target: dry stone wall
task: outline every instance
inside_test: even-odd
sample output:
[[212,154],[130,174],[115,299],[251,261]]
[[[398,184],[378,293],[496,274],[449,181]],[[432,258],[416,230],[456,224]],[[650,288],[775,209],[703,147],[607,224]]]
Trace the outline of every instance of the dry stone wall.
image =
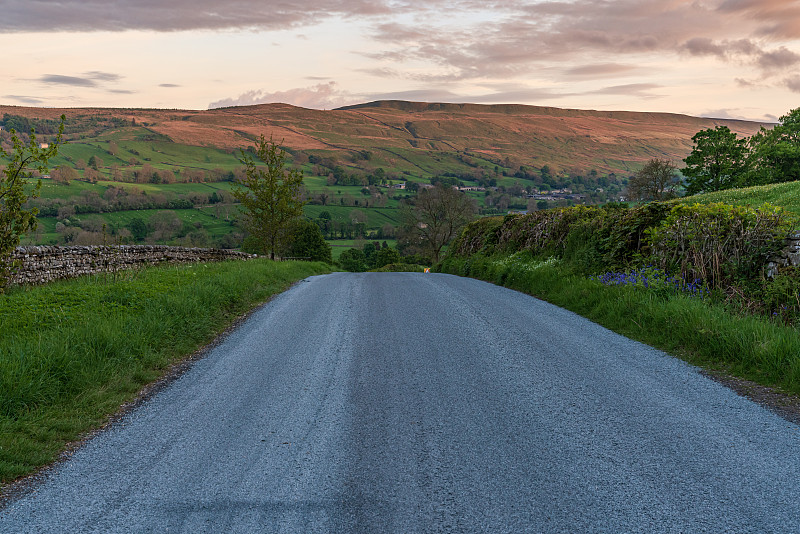
[[256,256],[234,251],[206,248],[188,248],[158,245],[123,245],[119,246],[37,246],[17,247],[12,256],[12,260],[20,261],[20,266],[12,276],[11,284],[40,284],[59,279],[71,278],[83,275],[116,271],[166,263],[183,263],[217,261],[233,259],[248,259]]
[[787,237],[785,246],[777,256],[770,259],[767,265],[766,274],[768,278],[773,278],[779,267],[800,267],[800,232],[796,232]]

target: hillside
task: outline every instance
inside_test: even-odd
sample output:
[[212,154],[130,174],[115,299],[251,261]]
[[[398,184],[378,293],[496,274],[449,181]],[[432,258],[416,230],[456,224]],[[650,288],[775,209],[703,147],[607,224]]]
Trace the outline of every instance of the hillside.
[[[514,173],[521,164],[538,169],[546,165],[555,171],[584,173],[592,169],[605,173],[624,173],[636,170],[651,157],[667,158],[678,162],[690,152],[692,135],[702,129],[724,124],[740,135],[752,135],[762,124],[744,121],[699,118],[676,114],[590,111],[519,105],[444,104],[395,101],[380,101],[328,111],[305,109],[283,104],[271,104],[197,111],[184,110],[74,108],[61,109],[0,106],[0,113],[35,119],[56,119],[63,112],[73,124],[72,133],[88,136],[102,134],[102,122],[122,119],[178,144],[227,150],[247,147],[258,134],[272,135],[291,150],[336,158],[348,167],[368,171],[379,166],[423,176],[464,168],[499,165]],[[366,161],[359,155],[364,151],[372,152]]]
[[[303,171],[307,197],[306,216],[317,221],[328,239],[349,244],[361,237],[391,241],[400,222],[397,205],[420,187],[436,181],[466,186],[484,215],[580,203],[595,204],[620,199],[629,175],[652,157],[669,158],[677,163],[691,151],[691,136],[702,129],[724,124],[741,135],[751,135],[763,125],[742,121],[704,119],[674,114],[587,111],[516,105],[482,105],[381,101],[327,111],[305,109],[283,104],[224,108],[204,111],[180,110],[83,108],[63,109],[0,106],[0,126],[27,133],[34,126],[40,141],[52,141],[61,114],[66,115],[66,143],[52,161],[53,178],[44,180],[40,199],[34,201],[41,223],[38,232],[25,238],[31,244],[130,242],[148,242],[201,246],[240,247],[243,236],[230,190],[236,177],[243,173],[237,150],[251,147],[259,135],[271,136],[290,152],[290,165]],[[0,131],[0,143],[8,147],[9,133]]]
[[699,203],[704,204],[721,202],[722,203],[736,205],[745,205],[753,207],[758,207],[766,203],[783,208],[800,218],[800,182],[788,182],[720,191],[679,198],[677,201],[688,204]]

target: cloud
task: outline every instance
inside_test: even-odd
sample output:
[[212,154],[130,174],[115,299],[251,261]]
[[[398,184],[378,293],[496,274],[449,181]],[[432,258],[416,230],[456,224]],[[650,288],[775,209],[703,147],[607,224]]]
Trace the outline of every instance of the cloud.
[[402,91],[386,93],[374,93],[366,95],[362,95],[366,101],[391,100],[416,101],[427,102],[460,102],[461,96],[448,90],[437,88],[430,88],[428,89],[422,89]]
[[791,51],[784,47],[781,47],[773,51],[761,53],[757,59],[757,63],[760,68],[770,71],[773,70],[782,70],[800,63],[800,54]]
[[25,96],[21,95],[3,95],[2,98],[16,101],[25,104],[43,104],[44,101],[36,97]]
[[122,76],[118,74],[99,71],[92,71],[84,73],[85,76],[97,81],[110,82],[116,82],[121,80]]
[[784,82],[786,87],[791,91],[795,93],[800,93],[800,76],[792,76],[794,77],[787,78]]
[[47,74],[40,77],[37,81],[49,85],[64,85],[76,87],[96,88],[101,87],[104,82],[118,82],[123,77],[117,74],[98,71],[85,72],[82,76],[76,76],[52,74]]
[[97,87],[97,82],[90,78],[60,75],[45,75],[38,79],[41,83],[50,84],[66,85],[78,87]]
[[567,69],[564,73],[569,76],[593,78],[614,77],[629,75],[640,69],[634,66],[614,63],[601,63],[579,66]]
[[[711,56],[725,62],[734,61],[773,75],[794,65],[797,54],[787,46],[777,46],[766,38],[764,21],[779,21],[793,12],[793,2],[774,0],[731,0],[721,7],[718,2],[639,0],[598,1],[592,0],[551,0],[531,3],[496,1],[479,22],[465,26],[457,16],[451,25],[446,18],[418,16],[411,22],[402,22],[398,19],[376,23],[371,30],[371,37],[384,48],[363,54],[383,64],[363,69],[381,77],[395,76],[420,81],[448,81],[519,77],[535,73],[542,66],[558,62],[568,67],[561,74],[567,78],[611,78],[629,75],[637,69],[623,61],[607,62],[610,55],[622,58],[656,54],[674,56],[684,53],[695,56]],[[427,62],[432,67],[423,75],[419,69],[392,68],[392,63],[400,64]],[[791,20],[800,22],[800,13]],[[588,62],[595,58],[604,58],[595,63]]]
[[763,36],[777,38],[792,39],[800,37],[800,5],[794,0],[725,0],[718,8],[719,12],[753,20],[760,24],[756,33]]
[[663,87],[660,85],[649,83],[640,83],[636,84],[629,84],[612,86],[589,92],[587,94],[610,95],[616,95],[631,96],[641,98],[659,98],[661,95],[654,94],[650,91]]
[[714,56],[726,61],[737,61],[741,63],[748,63],[757,67],[763,72],[768,74],[783,71],[800,63],[800,55],[783,46],[777,48],[773,50],[766,50],[749,39],[741,39],[733,41],[715,41],[709,38],[692,38],[684,44],[683,49],[691,55],[696,56]]
[[176,88],[181,87],[181,85],[170,83],[163,83],[158,85],[160,86],[158,87],[167,88]]
[[3,14],[0,18],[0,32],[10,33],[15,32],[65,31],[72,32],[147,30],[166,32],[196,30],[255,29],[277,30],[319,23],[322,19],[334,17],[384,16],[409,10],[407,6],[388,0],[296,0],[292,2],[266,2],[262,0],[171,0],[167,2],[155,2],[151,0],[109,0],[102,2],[79,0],[45,1],[20,0],[2,3]]
[[225,107],[251,105],[270,103],[284,103],[306,108],[321,109],[331,109],[354,103],[354,97],[350,94],[339,90],[336,82],[332,82],[318,84],[314,86],[305,88],[295,88],[284,91],[268,92],[261,90],[252,90],[242,94],[235,98],[227,98],[210,103],[209,109]]

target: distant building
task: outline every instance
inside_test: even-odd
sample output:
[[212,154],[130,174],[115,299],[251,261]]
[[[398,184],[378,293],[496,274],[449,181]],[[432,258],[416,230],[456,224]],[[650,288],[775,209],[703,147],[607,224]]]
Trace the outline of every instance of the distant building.
[[49,148],[49,144],[47,143],[40,143],[40,149],[45,149]]

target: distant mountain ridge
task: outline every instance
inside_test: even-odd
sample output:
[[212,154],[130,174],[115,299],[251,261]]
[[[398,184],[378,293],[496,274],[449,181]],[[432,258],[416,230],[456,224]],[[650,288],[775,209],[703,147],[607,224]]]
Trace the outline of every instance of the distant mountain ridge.
[[538,169],[546,165],[556,172],[586,172],[591,170],[620,173],[633,172],[653,157],[669,159],[680,165],[692,147],[691,137],[699,130],[723,125],[740,135],[749,136],[768,124],[738,120],[701,118],[677,114],[580,110],[510,104],[495,105],[415,102],[390,100],[365,103],[332,110],[312,110],[284,104],[267,104],[203,110],[116,109],[110,108],[40,108],[0,106],[0,113],[35,119],[55,119],[63,113],[71,120],[89,123],[117,118],[181,144],[229,149],[249,146],[258,135],[272,136],[293,152],[331,158],[352,169],[370,170],[380,166],[410,173],[433,174],[445,172],[453,165],[498,165],[512,169],[522,166]]

